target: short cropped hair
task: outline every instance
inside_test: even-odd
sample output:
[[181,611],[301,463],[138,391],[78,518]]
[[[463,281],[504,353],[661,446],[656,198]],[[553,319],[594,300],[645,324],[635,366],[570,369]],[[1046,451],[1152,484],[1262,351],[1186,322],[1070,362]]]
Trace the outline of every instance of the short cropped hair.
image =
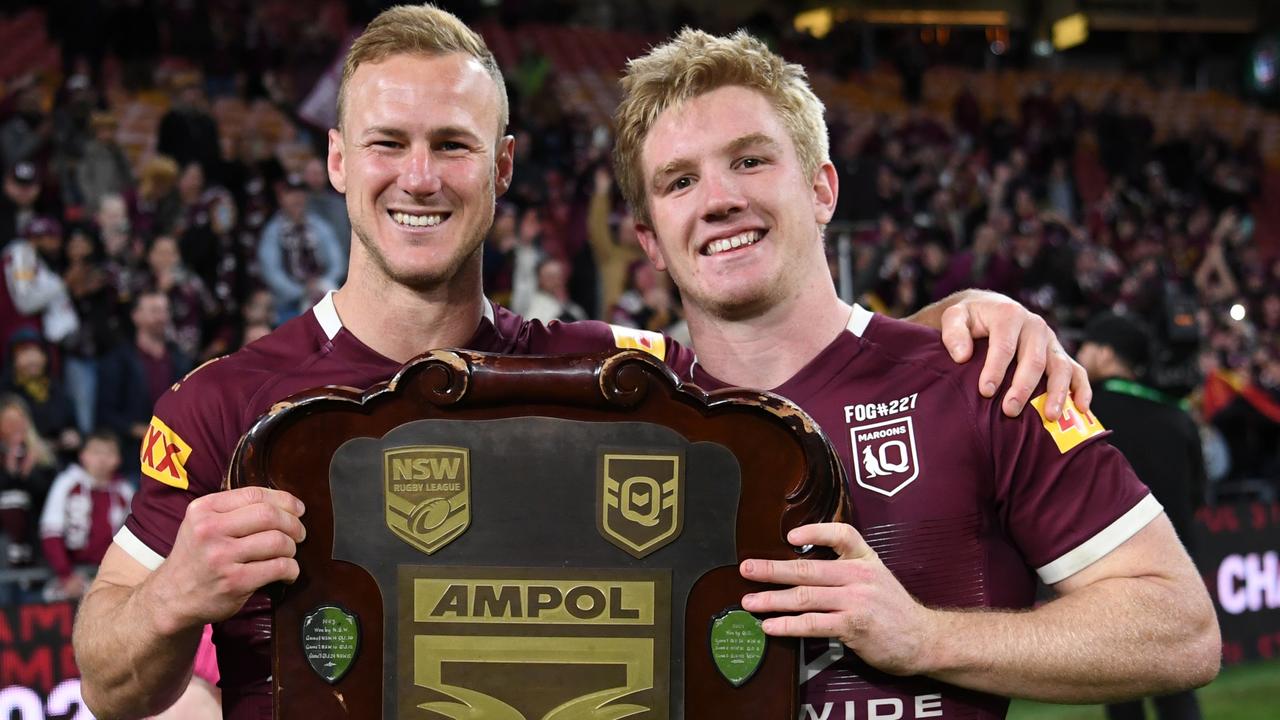
[[478,60],[496,84],[499,95],[499,137],[506,130],[509,120],[508,100],[503,76],[495,58],[480,35],[473,31],[455,16],[430,4],[393,6],[379,14],[353,43],[345,58],[338,94],[337,107],[339,129],[343,124],[347,85],[357,68],[364,63],[375,63],[400,54],[434,56],[462,53]]
[[809,86],[804,68],[773,53],[762,41],[741,30],[728,37],[715,36],[686,27],[672,40],[629,62],[621,82],[624,95],[615,115],[616,136],[614,153],[615,171],[621,191],[640,222],[650,223],[646,185],[641,161],[644,141],[662,111],[724,86],[742,86],[762,93],[777,111],[796,148],[801,167],[807,175],[813,175],[822,163],[829,161],[829,143],[823,104]]

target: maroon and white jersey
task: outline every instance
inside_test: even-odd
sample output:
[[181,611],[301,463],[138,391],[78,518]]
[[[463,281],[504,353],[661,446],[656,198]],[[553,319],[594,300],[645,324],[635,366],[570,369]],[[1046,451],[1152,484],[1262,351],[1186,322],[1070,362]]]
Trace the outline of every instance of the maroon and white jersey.
[[[794,377],[773,391],[794,401],[815,418],[836,447],[847,472],[854,525],[912,595],[931,607],[1027,608],[1034,602],[1036,576],[1049,585],[1073,575],[1117,547],[1163,511],[1116,449],[1099,439],[1107,434],[1096,420],[1069,407],[1060,421],[1045,422],[1042,395],[1018,418],[1005,418],[997,398],[983,399],[976,391],[985,345],[970,362],[959,366],[950,359],[936,331],[876,315],[855,306],[848,328]],[[870,720],[931,718],[986,720],[1005,717],[1008,700],[920,677],[901,678],[874,671],[838,641],[808,641],[800,669],[803,701],[801,720]],[[723,386],[695,365],[692,379],[706,389]]]
[[75,564],[98,564],[111,542],[111,536],[124,524],[134,492],[132,486],[122,478],[116,478],[101,486],[79,464],[72,464],[55,478],[48,494],[40,519],[40,534],[46,549],[47,560],[60,577],[65,577]]
[[[155,413],[141,447],[142,484],[124,527],[114,541],[145,566],[155,570],[171,550],[188,504],[197,497],[219,491],[238,440],[274,403],[299,392],[326,385],[365,387],[390,378],[401,366],[368,347],[342,326],[330,293],[310,311],[290,321],[268,335],[233,354],[204,365],[173,386],[156,404]],[[597,352],[620,347],[640,348],[660,357],[680,358],[687,368],[691,354],[658,334],[611,326],[601,322],[559,323],[524,322],[519,316],[485,301],[485,315],[466,347],[480,351],[513,354],[568,354]],[[237,616],[215,626],[225,718],[271,718],[270,669],[271,621],[269,601],[263,593],[254,594]]]

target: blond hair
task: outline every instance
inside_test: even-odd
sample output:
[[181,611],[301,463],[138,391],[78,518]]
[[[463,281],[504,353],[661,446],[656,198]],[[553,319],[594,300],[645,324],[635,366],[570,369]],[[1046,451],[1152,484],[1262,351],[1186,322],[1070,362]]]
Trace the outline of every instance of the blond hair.
[[42,466],[52,466],[54,462],[53,452],[46,441],[41,437],[36,429],[27,403],[23,398],[15,394],[5,394],[0,397],[0,415],[11,408],[17,410],[22,416],[25,426],[25,435],[24,439],[27,451],[34,456],[36,464]]
[[822,163],[829,161],[829,145],[823,104],[811,90],[802,66],[788,62],[770,50],[763,42],[741,30],[726,38],[686,27],[672,40],[651,50],[648,54],[629,61],[622,82],[623,98],[615,114],[616,135],[614,157],[619,186],[640,222],[650,223],[646,185],[641,161],[644,141],[662,111],[724,86],[741,86],[760,92],[770,101],[795,145],[801,167],[811,177]]
[[461,53],[471,56],[481,63],[496,85],[499,93],[499,136],[505,131],[509,121],[508,101],[503,76],[495,58],[481,37],[450,13],[429,4],[394,6],[380,13],[353,43],[345,58],[338,94],[337,107],[339,130],[343,122],[347,86],[358,66],[364,63],[375,63],[400,54],[434,56]]

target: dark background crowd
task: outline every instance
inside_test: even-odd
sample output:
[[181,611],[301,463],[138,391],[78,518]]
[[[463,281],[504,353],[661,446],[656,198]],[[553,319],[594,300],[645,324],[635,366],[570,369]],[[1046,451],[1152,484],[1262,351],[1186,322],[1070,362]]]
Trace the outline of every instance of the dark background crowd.
[[[1280,256],[1269,242],[1269,153],[1280,139],[1280,120],[1228,92],[1207,90],[1206,77],[1221,38],[1181,38],[1162,63],[1141,52],[1110,51],[1107,73],[1036,57],[1019,37],[991,28],[944,34],[942,28],[837,26],[822,40],[798,33],[780,10],[732,19],[677,4],[541,2],[454,8],[483,31],[507,73],[517,151],[515,184],[500,203],[484,252],[485,285],[490,296],[527,316],[546,320],[590,318],[682,335],[680,301],[668,279],[645,261],[610,171],[610,113],[623,60],[685,23],[722,33],[744,24],[805,65],[828,108],[832,156],[840,176],[841,206],[828,232],[833,276],[849,299],[898,317],[966,286],[1008,293],[1047,318],[1070,346],[1090,317],[1120,310],[1145,322],[1156,338],[1148,382],[1190,409],[1201,429],[1210,481],[1206,502],[1237,492],[1273,498],[1280,483]],[[344,201],[328,184],[324,152],[333,110],[335,59],[382,3],[219,0],[58,0],[0,11],[0,49],[0,78],[0,240],[5,265],[0,308],[0,565],[21,568],[48,561],[57,573],[48,593],[74,595],[82,586],[71,567],[101,556],[139,472],[138,451],[159,394],[200,363],[232,351],[306,309],[344,279],[350,236]],[[95,498],[95,510],[69,540],[68,522],[41,522],[55,479],[82,471],[67,493]]]

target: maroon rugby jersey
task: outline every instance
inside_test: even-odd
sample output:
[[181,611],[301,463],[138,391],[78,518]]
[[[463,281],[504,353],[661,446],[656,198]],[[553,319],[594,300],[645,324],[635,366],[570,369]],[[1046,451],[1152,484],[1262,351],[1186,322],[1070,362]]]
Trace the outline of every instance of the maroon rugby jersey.
[[[1045,423],[1037,408],[1010,419],[1002,414],[998,399],[983,399],[976,391],[984,347],[971,362],[959,366],[950,359],[936,331],[855,308],[848,327],[808,365],[774,392],[791,399],[813,416],[837,448],[848,475],[855,526],[911,594],[931,607],[1025,608],[1033,604],[1036,575],[1049,585],[1063,580],[1114,549],[1162,511],[1116,449],[1098,439],[1106,434],[1094,418],[1067,412],[1061,422]],[[920,677],[900,678],[875,671],[837,641],[808,641],[800,670],[804,703],[800,720],[870,720],[932,718],[987,720],[1005,717],[1008,700]],[[692,379],[706,389],[724,386],[695,365]]]
[[[123,528],[114,541],[146,567],[156,569],[171,549],[188,504],[197,497],[219,491],[237,442],[257,419],[276,402],[296,393],[327,384],[363,388],[388,378],[401,366],[369,348],[342,326],[330,294],[309,311],[232,355],[206,364],[175,385],[158,402],[140,452],[144,480]],[[688,367],[692,356],[688,350],[675,345],[659,334],[618,327],[599,322],[559,323],[524,322],[519,316],[486,301],[485,315],[466,347],[480,351],[514,354],[564,354],[597,352],[623,346],[644,349],[659,357],[679,358],[679,366]],[[236,720],[271,717],[270,647],[271,621],[268,599],[261,593],[253,595],[237,616],[215,626],[224,716]]]

